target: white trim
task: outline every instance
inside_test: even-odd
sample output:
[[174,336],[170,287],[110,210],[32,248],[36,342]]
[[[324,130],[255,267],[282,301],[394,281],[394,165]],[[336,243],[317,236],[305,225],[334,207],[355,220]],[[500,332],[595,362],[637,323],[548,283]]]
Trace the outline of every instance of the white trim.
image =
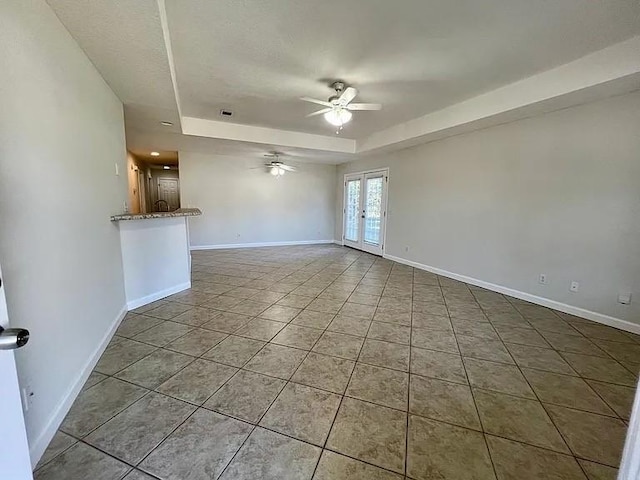
[[67,391],[58,405],[54,410],[50,420],[35,441],[30,444],[30,454],[32,467],[35,468],[71,407],[107,346],[111,340],[121,322],[124,318],[127,312],[127,307],[123,306],[110,327],[101,340],[98,346],[81,369],[79,374],[76,380]]
[[344,242],[341,240],[333,240],[333,243],[337,245],[344,246]]
[[334,240],[307,240],[303,241],[293,241],[271,242],[244,243],[232,244],[204,245],[197,245],[189,247],[191,251],[198,250],[232,249],[265,247],[284,246],[306,245],[327,244],[331,244],[337,242]]
[[580,317],[636,334],[640,334],[640,324],[636,324],[625,320],[566,304],[557,301],[516,290],[503,286],[494,284],[456,273],[451,272],[412,261],[391,255],[385,254],[384,258],[413,267],[480,287],[503,294]]
[[191,288],[191,281],[184,283],[160,291],[144,297],[127,302],[127,306],[128,310],[132,310],[141,306],[146,305],[155,301],[185,290]]
[[631,416],[627,432],[626,440],[623,452],[618,476],[618,480],[637,480],[640,476],[640,389],[636,389],[636,393]]

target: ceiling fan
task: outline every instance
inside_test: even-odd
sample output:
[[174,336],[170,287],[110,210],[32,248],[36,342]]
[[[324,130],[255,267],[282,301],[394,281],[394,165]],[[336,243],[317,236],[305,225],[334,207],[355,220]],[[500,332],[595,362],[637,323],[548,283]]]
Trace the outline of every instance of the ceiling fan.
[[301,100],[324,106],[325,108],[312,113],[306,116],[309,117],[319,115],[324,115],[325,120],[331,124],[342,129],[343,125],[349,122],[352,117],[352,111],[374,111],[382,109],[382,105],[373,103],[351,103],[358,93],[357,89],[353,87],[346,87],[344,82],[336,81],[330,86],[335,90],[335,94],[326,101],[308,97],[301,97]]
[[[292,166],[286,164],[280,160],[281,153],[277,152],[273,152],[264,155],[265,158],[272,159],[269,163],[265,163],[264,167],[268,169],[273,176],[280,177],[286,173],[284,172],[295,172],[296,168]],[[253,167],[256,168],[264,168],[262,167]]]

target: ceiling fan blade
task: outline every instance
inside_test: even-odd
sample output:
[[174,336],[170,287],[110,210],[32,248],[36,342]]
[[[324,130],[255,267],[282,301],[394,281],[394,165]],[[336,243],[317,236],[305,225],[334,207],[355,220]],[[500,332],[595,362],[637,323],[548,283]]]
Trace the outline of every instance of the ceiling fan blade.
[[278,166],[284,170],[292,172],[295,172],[296,170],[296,168],[288,165],[283,165],[285,164]]
[[332,110],[332,108],[326,108],[319,110],[310,114],[306,115],[306,117],[310,117],[323,114],[328,112]]
[[327,107],[332,107],[333,105],[329,102],[309,97],[301,97],[300,99],[308,102],[313,103]]
[[381,104],[367,103],[353,103],[346,106],[347,110],[360,111],[367,111],[365,110],[374,111],[383,109]]
[[357,94],[357,90],[353,87],[347,87],[340,96],[338,100],[337,101],[338,104],[344,107],[345,106],[355,98]]

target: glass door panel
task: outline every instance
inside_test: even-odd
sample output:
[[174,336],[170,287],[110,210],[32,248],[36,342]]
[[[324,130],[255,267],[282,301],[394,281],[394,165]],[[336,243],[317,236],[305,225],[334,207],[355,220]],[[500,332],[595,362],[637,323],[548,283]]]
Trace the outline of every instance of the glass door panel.
[[382,241],[381,232],[383,191],[384,179],[382,175],[378,176],[365,178],[365,202],[364,213],[365,217],[364,222],[364,242],[376,246],[381,245]]
[[358,178],[347,178],[345,188],[345,223],[344,240],[354,246],[360,247],[361,239],[360,235],[361,229],[361,190],[362,180],[359,176]]

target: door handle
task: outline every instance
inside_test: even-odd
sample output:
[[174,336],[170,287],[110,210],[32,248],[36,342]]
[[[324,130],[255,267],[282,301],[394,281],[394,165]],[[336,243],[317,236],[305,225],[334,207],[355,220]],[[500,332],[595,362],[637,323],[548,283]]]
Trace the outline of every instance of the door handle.
[[23,346],[28,342],[29,338],[29,331],[25,329],[19,328],[13,328],[5,329],[0,326],[0,350],[8,350],[15,349],[19,348]]

